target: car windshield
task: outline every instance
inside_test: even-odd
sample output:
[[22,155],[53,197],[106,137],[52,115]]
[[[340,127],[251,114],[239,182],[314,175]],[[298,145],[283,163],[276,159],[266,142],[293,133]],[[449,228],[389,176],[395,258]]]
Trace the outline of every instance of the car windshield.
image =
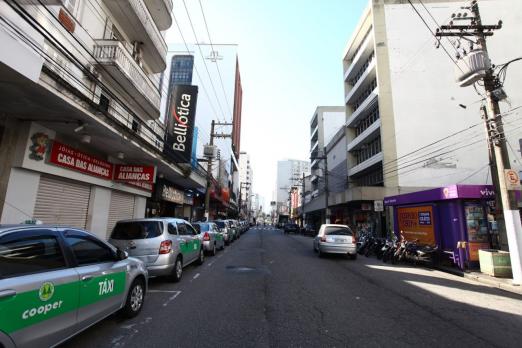
[[352,236],[353,234],[353,232],[347,227],[335,226],[325,227],[325,235],[341,235]]
[[123,240],[148,239],[158,237],[161,233],[161,221],[130,221],[128,222],[118,222],[114,228],[111,237],[112,239]]

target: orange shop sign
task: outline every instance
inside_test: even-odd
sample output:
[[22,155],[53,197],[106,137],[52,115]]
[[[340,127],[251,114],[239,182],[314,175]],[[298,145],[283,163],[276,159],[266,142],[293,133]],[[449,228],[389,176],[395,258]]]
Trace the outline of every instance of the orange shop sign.
[[433,216],[433,207],[428,205],[429,206],[425,206],[398,208],[397,213],[399,230],[401,231],[407,241],[418,240],[419,244],[435,245],[435,236]]

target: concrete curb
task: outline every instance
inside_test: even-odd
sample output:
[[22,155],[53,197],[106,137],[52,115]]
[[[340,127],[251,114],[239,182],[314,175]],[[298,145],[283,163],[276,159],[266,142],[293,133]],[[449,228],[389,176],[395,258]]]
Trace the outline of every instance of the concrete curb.
[[506,291],[520,295],[522,295],[522,286],[516,286],[499,281],[494,279],[490,279],[486,277],[474,274],[467,273],[463,273],[464,278],[470,279],[478,282],[481,283],[495,287],[500,289]]

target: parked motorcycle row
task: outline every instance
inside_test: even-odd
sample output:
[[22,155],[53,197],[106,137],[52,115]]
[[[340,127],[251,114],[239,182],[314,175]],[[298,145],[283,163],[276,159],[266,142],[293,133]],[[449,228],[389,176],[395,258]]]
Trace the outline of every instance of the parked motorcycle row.
[[400,262],[408,262],[415,265],[419,263],[432,267],[436,265],[438,261],[439,251],[439,246],[420,245],[418,240],[408,241],[404,239],[400,240],[394,235],[390,238],[381,238],[375,237],[370,233],[364,233],[360,235],[357,245],[357,252],[361,255],[369,256],[374,255],[385,263],[389,261],[393,264]]

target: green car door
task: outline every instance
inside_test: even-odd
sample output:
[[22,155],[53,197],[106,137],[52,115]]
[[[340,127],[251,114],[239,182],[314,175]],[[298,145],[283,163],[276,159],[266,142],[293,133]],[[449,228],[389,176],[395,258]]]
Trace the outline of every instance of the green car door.
[[0,238],[0,332],[8,335],[18,347],[51,346],[75,333],[77,322],[77,312],[79,300],[79,276],[74,268],[70,268],[62,251],[56,231],[52,229],[37,228],[29,230],[10,233]]

